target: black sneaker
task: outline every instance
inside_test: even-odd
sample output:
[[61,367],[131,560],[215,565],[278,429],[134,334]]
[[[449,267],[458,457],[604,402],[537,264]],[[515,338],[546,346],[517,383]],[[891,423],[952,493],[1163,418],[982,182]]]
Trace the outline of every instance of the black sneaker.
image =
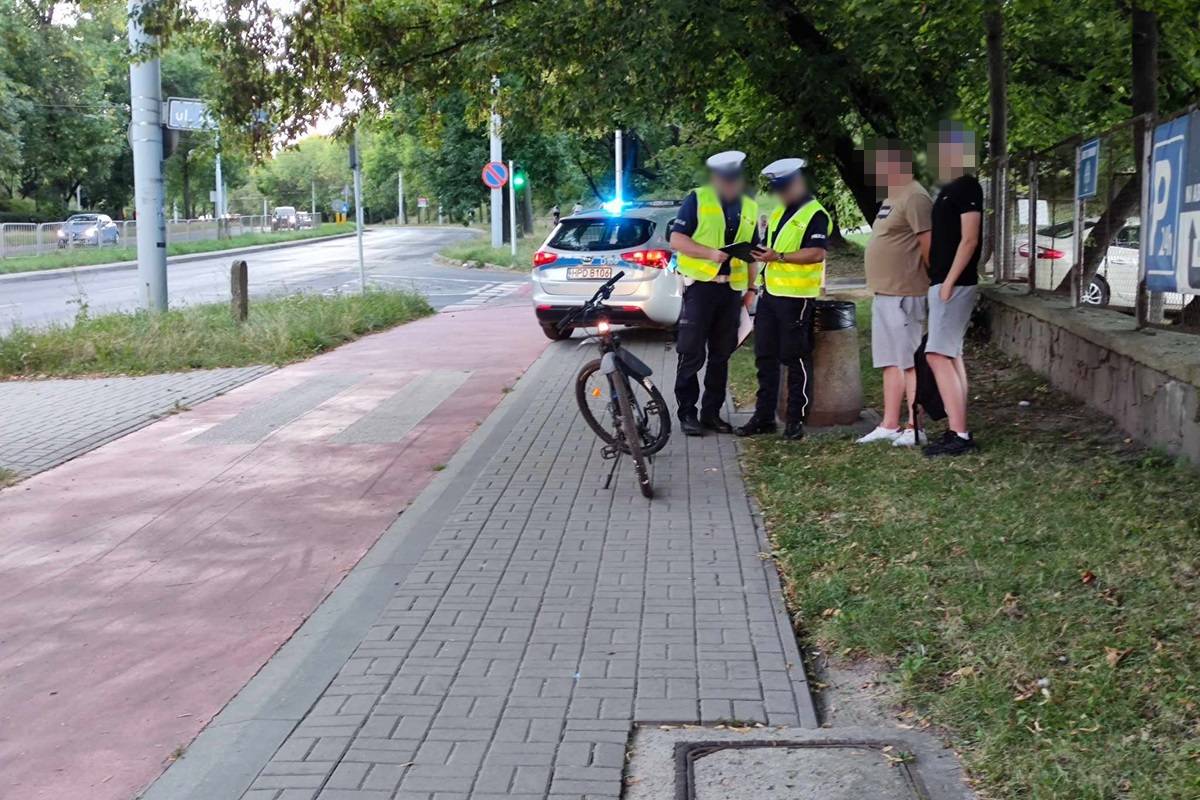
[[745,437],[759,435],[772,434],[776,432],[776,424],[774,420],[768,420],[755,417],[752,416],[745,424],[734,429],[734,433],[740,437]]
[[688,436],[702,436],[704,433],[704,429],[697,417],[693,414],[680,416],[680,427],[683,433]]
[[947,430],[939,440],[925,447],[923,451],[925,456],[930,457],[963,455],[978,450],[978,446],[973,437],[965,439],[953,431]]

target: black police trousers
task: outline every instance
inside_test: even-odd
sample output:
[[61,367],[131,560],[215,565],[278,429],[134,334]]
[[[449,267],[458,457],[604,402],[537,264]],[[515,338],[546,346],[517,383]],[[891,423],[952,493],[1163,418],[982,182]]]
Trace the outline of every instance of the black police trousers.
[[781,364],[788,367],[787,422],[804,422],[811,402],[812,355],[814,338],[813,322],[815,299],[809,298],[776,297],[763,292],[758,301],[754,324],[756,365],[758,384],[755,417],[762,420],[775,420],[778,400]]
[[675,387],[678,414],[680,418],[696,415],[697,402],[701,400],[698,373],[705,368],[703,400],[700,404],[700,418],[716,417],[725,400],[728,374],[728,361],[736,347],[742,295],[725,283],[696,281],[684,289],[676,342],[678,363]]

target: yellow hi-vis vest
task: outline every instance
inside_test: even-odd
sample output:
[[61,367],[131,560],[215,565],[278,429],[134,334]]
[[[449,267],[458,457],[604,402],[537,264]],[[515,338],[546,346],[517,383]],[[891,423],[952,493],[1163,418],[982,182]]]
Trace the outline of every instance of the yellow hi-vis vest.
[[[806,264],[795,264],[783,261],[773,261],[763,267],[758,280],[760,284],[764,282],[768,293],[778,297],[818,297],[823,283],[825,264],[823,259],[818,262]],[[817,200],[811,199],[797,210],[779,231],[780,223],[785,207],[781,205],[775,209],[768,223],[767,244],[782,255],[799,250],[809,223],[816,214],[825,210]]]
[[[698,243],[707,247],[720,248],[731,244],[752,242],[757,216],[757,203],[744,195],[741,200],[740,223],[734,242],[724,242],[726,225],[725,214],[715,189],[710,186],[696,188],[698,225],[691,238]],[[677,253],[678,272],[697,281],[711,281],[718,275],[720,265],[713,261],[693,257]],[[749,283],[748,263],[731,257],[730,262],[730,286],[738,291],[747,289]]]

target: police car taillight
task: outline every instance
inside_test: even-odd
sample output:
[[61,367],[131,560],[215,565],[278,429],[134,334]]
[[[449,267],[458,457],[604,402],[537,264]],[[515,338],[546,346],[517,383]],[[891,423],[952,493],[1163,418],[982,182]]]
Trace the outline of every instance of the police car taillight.
[[642,267],[655,268],[665,268],[670,260],[670,251],[661,249],[650,249],[627,252],[622,254],[621,258],[626,261]]
[[550,252],[539,250],[534,253],[533,258],[533,265],[535,268],[544,266],[552,263],[557,260],[557,254]]

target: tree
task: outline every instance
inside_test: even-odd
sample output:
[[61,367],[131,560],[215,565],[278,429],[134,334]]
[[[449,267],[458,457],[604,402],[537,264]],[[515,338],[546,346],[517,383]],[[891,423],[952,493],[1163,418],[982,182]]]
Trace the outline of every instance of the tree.
[[[114,65],[124,63],[122,29],[115,23],[114,5],[102,3],[85,9],[48,0],[28,0],[22,3],[6,2],[0,17],[0,52],[4,52],[3,65],[6,110],[0,122],[9,150],[10,186],[21,196],[33,199],[41,206],[62,209],[81,186],[92,198],[121,203],[121,193],[110,184],[127,143],[124,134],[125,115],[119,94],[114,96]],[[11,158],[11,148],[19,142],[19,159]]]
[[330,213],[351,181],[348,148],[344,142],[325,136],[314,135],[304,138],[295,146],[281,150],[271,159],[260,164],[254,175],[254,182],[258,190],[275,205],[290,205],[300,208],[308,208],[315,189],[319,210]]
[[[1008,104],[1007,91],[1008,77],[1004,47],[1003,24],[1003,3],[999,0],[987,0],[983,16],[988,63],[989,119],[988,157],[993,164],[1002,164],[1008,153]],[[988,259],[992,250],[1001,237],[998,225],[1001,216],[997,213],[1003,202],[1003,182],[993,179],[990,183],[988,223],[984,260]]]

